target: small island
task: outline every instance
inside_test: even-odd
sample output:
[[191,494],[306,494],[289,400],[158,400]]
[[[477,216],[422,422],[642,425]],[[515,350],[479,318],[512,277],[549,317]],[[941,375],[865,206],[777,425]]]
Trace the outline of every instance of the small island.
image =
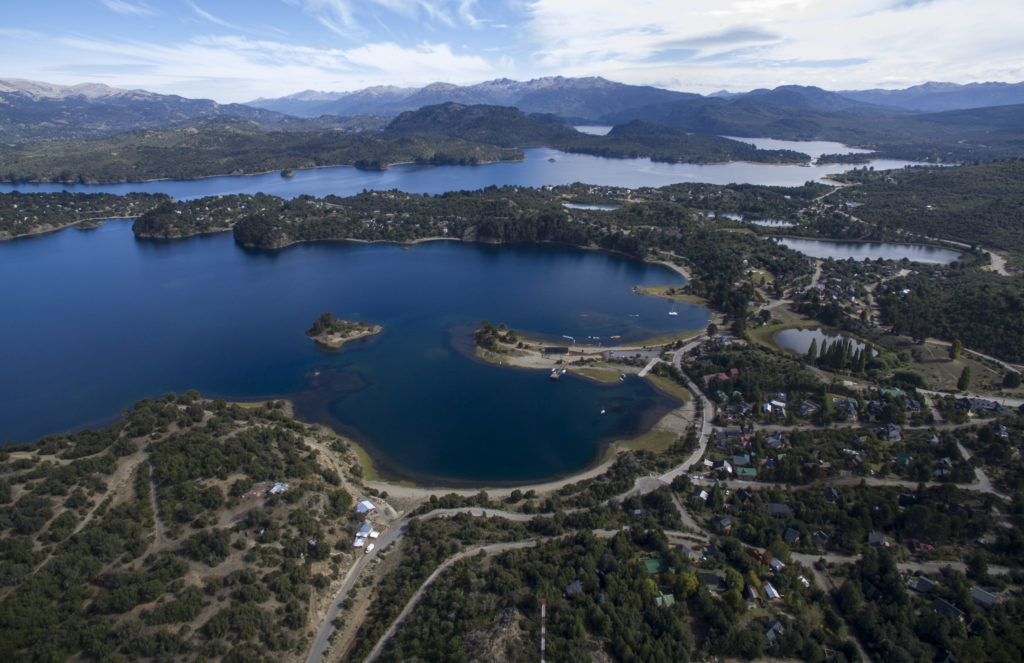
[[376,325],[368,325],[363,322],[352,322],[339,319],[329,312],[323,312],[305,333],[318,344],[330,348],[339,348],[345,344],[357,339],[377,334],[383,330],[382,326]]

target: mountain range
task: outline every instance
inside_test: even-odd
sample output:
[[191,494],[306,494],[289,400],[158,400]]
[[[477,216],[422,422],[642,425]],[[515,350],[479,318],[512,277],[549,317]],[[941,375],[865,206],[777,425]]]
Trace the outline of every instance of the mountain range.
[[41,140],[96,137],[141,129],[161,129],[218,117],[233,117],[252,121],[266,127],[293,129],[339,128],[338,119],[308,120],[242,104],[221,104],[208,99],[191,99],[175,95],[164,95],[141,90],[130,90],[89,83],[72,86],[63,86],[18,79],[0,79],[0,142],[13,143]]
[[1024,83],[974,83],[967,85],[934,82],[899,90],[866,90],[828,91],[817,87],[789,85],[740,93],[719,92],[708,96],[612,82],[599,77],[579,78],[547,77],[524,82],[500,79],[469,86],[436,83],[420,88],[373,87],[351,92],[319,92],[310,90],[274,99],[256,99],[247,105],[302,117],[314,117],[325,114],[394,116],[406,111],[448,102],[470,105],[514,106],[527,113],[551,113],[575,122],[602,122],[611,117],[620,117],[631,109],[673,102],[753,100],[788,107],[882,115],[903,112],[939,111],[1024,103]]

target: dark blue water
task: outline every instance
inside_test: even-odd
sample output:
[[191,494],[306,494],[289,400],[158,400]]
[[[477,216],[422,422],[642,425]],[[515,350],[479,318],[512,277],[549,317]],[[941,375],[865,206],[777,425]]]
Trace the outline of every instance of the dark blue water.
[[[57,191],[127,193],[134,192],[165,193],[179,200],[208,196],[259,192],[290,198],[302,195],[352,195],[362,191],[399,189],[406,192],[438,194],[454,190],[476,190],[491,186],[509,185],[535,187],[581,182],[596,185],[634,188],[657,187],[684,182],[704,182],[714,184],[746,183],[779,186],[797,186],[849,168],[842,166],[810,166],[757,164],[742,162],[709,165],[660,163],[645,159],[613,159],[580,154],[569,154],[546,148],[525,149],[525,161],[469,166],[432,166],[398,165],[384,171],[371,171],[340,167],[295,171],[294,177],[286,178],[276,172],[262,175],[216,177],[197,180],[94,185],[22,184],[15,185],[0,183],[0,191],[44,192]],[[870,164],[877,170],[900,168],[910,162],[878,159]],[[794,150],[800,150],[803,143],[783,140]]]
[[[683,279],[668,269],[601,254],[548,246],[494,246],[435,241],[406,250],[396,246],[329,243],[296,246],[274,253],[245,251],[228,234],[170,242],[135,241],[128,222],[113,221],[94,231],[69,230],[0,244],[2,379],[0,383],[0,440],[30,441],[42,435],[109,422],[137,399],[196,388],[208,396],[242,399],[294,396],[299,415],[332,424],[358,436],[392,474],[460,480],[519,481],[572,472],[593,461],[603,440],[632,435],[648,426],[674,402],[636,377],[608,386],[569,376],[556,383],[546,379],[546,372],[490,366],[470,359],[471,328],[483,318],[550,335],[648,337],[707,326],[707,310],[676,305],[679,316],[668,316],[668,301],[631,294],[632,285],[679,284]],[[302,332],[322,311],[385,326],[383,334],[338,351],[320,351]]]

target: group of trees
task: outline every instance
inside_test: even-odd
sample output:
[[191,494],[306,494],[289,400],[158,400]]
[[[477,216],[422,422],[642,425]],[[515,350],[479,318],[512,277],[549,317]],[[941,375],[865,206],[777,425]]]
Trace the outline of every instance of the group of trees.
[[[349,533],[336,525],[352,516],[352,499],[333,469],[322,467],[299,434],[313,434],[305,425],[283,415],[281,402],[247,407],[201,400],[195,391],[137,403],[121,420],[102,430],[47,437],[18,449],[29,456],[12,460],[6,452],[0,464],[0,654],[4,660],[61,660],[71,657],[118,661],[167,656],[205,656],[239,661],[295,648],[297,632],[306,627],[311,592],[328,584],[326,576],[312,573],[312,564],[326,560],[335,544]],[[225,512],[258,492],[262,496],[229,527],[217,527]],[[230,558],[242,563],[242,569],[216,576],[217,569]],[[265,494],[274,480],[290,484],[282,495]],[[128,481],[110,481],[120,469]],[[205,609],[216,602],[221,606],[211,613]]]

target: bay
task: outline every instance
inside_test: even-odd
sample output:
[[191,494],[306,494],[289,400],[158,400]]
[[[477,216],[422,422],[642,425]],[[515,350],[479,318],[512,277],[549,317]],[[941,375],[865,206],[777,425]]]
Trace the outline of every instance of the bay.
[[[299,416],[333,425],[357,437],[393,476],[446,481],[523,481],[571,473],[594,461],[603,442],[639,434],[677,403],[637,377],[607,386],[572,376],[551,383],[546,373],[484,364],[472,358],[471,331],[482,318],[551,337],[621,336],[624,342],[705,327],[710,317],[704,308],[676,304],[677,316],[668,316],[669,301],[631,293],[632,285],[680,285],[685,279],[669,269],[599,253],[545,245],[498,246],[449,242],[423,243],[409,249],[387,244],[320,243],[294,246],[279,252],[248,251],[236,246],[230,233],[165,242],[135,240],[127,221],[112,221],[93,231],[69,230],[0,244],[0,280],[17,286],[0,290],[0,308],[6,315],[0,334],[5,353],[0,395],[0,439],[18,442],[109,422],[138,399],[197,388],[205,395],[237,400],[293,396]],[[323,311],[384,326],[384,333],[336,351],[319,350],[302,332]]]

